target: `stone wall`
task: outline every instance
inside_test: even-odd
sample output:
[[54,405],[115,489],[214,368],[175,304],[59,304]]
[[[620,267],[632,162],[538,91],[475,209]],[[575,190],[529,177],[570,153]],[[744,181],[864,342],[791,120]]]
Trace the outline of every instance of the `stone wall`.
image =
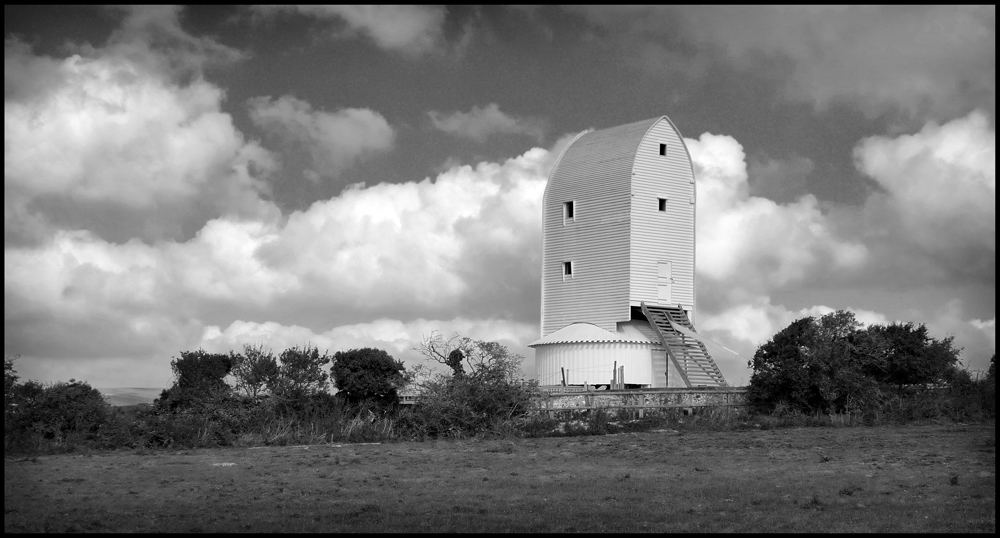
[[650,389],[600,390],[549,393],[544,391],[542,396],[536,398],[535,402],[539,411],[558,411],[596,409],[660,409],[729,406],[746,406],[746,388],[701,388],[699,389]]

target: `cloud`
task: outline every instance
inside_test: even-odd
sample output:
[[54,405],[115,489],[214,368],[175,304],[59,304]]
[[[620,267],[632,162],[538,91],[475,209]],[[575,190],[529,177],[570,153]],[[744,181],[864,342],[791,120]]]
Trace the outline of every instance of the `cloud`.
[[811,159],[796,155],[783,159],[778,159],[762,156],[752,159],[748,163],[748,178],[751,195],[766,198],[779,203],[786,203],[791,202],[799,198],[807,192],[808,186],[806,179],[815,169],[815,164]]
[[[838,309],[823,305],[817,305],[792,311],[781,304],[773,304],[769,297],[761,295],[733,304],[718,312],[709,312],[701,316],[697,325],[700,332],[710,340],[727,342],[730,350],[740,356],[736,357],[719,354],[715,359],[724,375],[731,384],[745,384],[749,382],[749,374],[747,363],[753,356],[757,348],[769,340],[778,332],[796,320],[809,316],[819,318]],[[878,312],[850,306],[838,308],[853,312],[858,320],[866,325],[891,323],[886,316]]]
[[265,14],[271,14],[283,11],[291,11],[324,20],[336,20],[345,24],[347,29],[333,33],[337,37],[347,37],[360,34],[372,40],[379,48],[414,55],[421,55],[435,50],[440,46],[443,39],[443,28],[447,12],[443,6],[385,5],[298,5],[296,6],[277,6],[257,7],[258,11]]
[[[272,322],[259,323],[236,320],[223,329],[217,326],[206,327],[199,345],[207,350],[219,352],[242,348],[244,344],[262,344],[276,352],[308,343],[330,353],[365,347],[382,348],[409,367],[425,362],[423,357],[413,349],[425,338],[437,333],[447,338],[456,333],[477,340],[496,341],[506,346],[513,352],[529,358],[531,354],[525,344],[537,337],[537,325],[501,319],[471,319],[459,317],[448,320],[429,320],[420,318],[406,322],[394,319],[382,318],[370,322],[339,326],[323,332],[317,332],[301,326],[287,326]],[[533,360],[527,360],[522,365],[524,370],[533,372]]]
[[996,336],[995,317],[989,320],[969,319],[965,312],[965,306],[961,300],[953,299],[942,305],[926,323],[931,334],[937,339],[952,335],[955,339],[955,346],[963,349],[960,358],[962,365],[972,372],[979,371],[985,373],[989,366],[989,358],[995,354],[996,342]]
[[860,242],[839,238],[833,225],[822,213],[814,196],[808,194],[789,204],[779,204],[764,198],[749,195],[748,176],[742,146],[732,137],[705,133],[697,140],[685,139],[694,161],[698,189],[696,266],[700,277],[710,280],[706,285],[712,288],[728,290],[725,295],[734,300],[741,295],[753,296],[799,281],[820,279],[830,271],[855,271],[865,264],[868,254],[866,247]]
[[631,55],[645,68],[655,73],[678,74],[675,65],[682,65],[697,78],[706,73],[705,64],[727,57],[736,67],[759,74],[781,64],[782,77],[787,76],[786,94],[813,102],[820,110],[843,98],[857,103],[872,117],[895,105],[921,117],[927,114],[950,118],[967,113],[976,106],[986,106],[991,114],[995,113],[995,6],[940,6],[706,6],[660,7],[612,6],[579,8],[593,24],[614,29]]
[[[863,207],[820,207],[810,194],[781,204],[752,195],[742,147],[731,137],[704,134],[697,140],[686,140],[694,160],[698,185],[698,229],[699,329],[715,340],[726,342],[746,359],[776,332],[804,315],[820,316],[836,309],[851,309],[864,324],[909,321],[926,324],[935,338],[956,335],[956,345],[966,348],[961,358],[973,369],[984,369],[995,343],[995,324],[991,320],[973,319],[965,312],[968,304],[977,312],[994,311],[995,251],[995,132],[983,113],[976,112],[942,125],[930,122],[918,132],[894,137],[876,136],[861,140],[854,151],[858,169],[873,178],[883,190],[871,195]],[[932,302],[924,307],[906,309],[893,301],[866,303],[864,289],[879,289],[882,296],[919,291]],[[786,180],[795,181],[794,165],[783,162],[755,166],[754,173],[788,172]],[[816,299],[824,288],[855,298],[826,305]],[[723,357],[720,366],[726,375],[747,376],[738,361]],[[813,306],[791,307],[782,303],[794,295],[798,303],[814,301]],[[799,166],[801,175],[810,167]]]
[[[782,305],[772,304],[769,298],[761,296],[742,304],[736,305],[722,312],[705,318],[701,323],[701,329],[707,331],[725,331],[745,343],[751,343],[755,348],[771,339],[775,334],[789,325],[795,320],[810,316],[818,318],[838,310],[822,304],[791,311]],[[892,323],[884,314],[864,309],[849,307],[840,308],[854,313],[858,321],[866,325]]]
[[199,75],[205,67],[212,65],[223,65],[246,59],[247,53],[223,44],[210,37],[192,35],[183,29],[180,20],[183,10],[182,6],[146,5],[147,6],[110,7],[115,11],[122,11],[125,15],[120,28],[111,35],[108,46],[102,49],[94,49],[87,45],[80,47],[84,55],[106,54],[111,53],[132,63],[144,65],[151,71],[168,72],[183,76]]
[[954,278],[972,278],[981,282],[995,282],[996,153],[995,146],[995,129],[981,112],[973,113],[942,125],[930,122],[917,133],[895,137],[876,136],[863,139],[855,148],[854,155],[859,170],[876,180],[885,192],[872,195],[865,205],[866,225],[877,232],[871,240],[882,244],[893,252],[903,247],[912,247],[944,269]]
[[[5,256],[5,353],[23,355],[24,376],[66,373],[99,357],[132,359],[129,375],[112,371],[99,372],[104,379],[129,379],[138,386],[163,386],[170,356],[212,341],[214,332],[231,335],[241,327],[274,328],[289,345],[346,341],[357,331],[403,332],[415,346],[417,330],[462,331],[483,339],[520,338],[523,345],[536,337],[538,296],[541,195],[554,154],[538,147],[506,162],[456,166],[433,179],[399,184],[358,185],[285,218],[273,211],[249,220],[227,216],[211,219],[189,240],[113,243],[87,231],[57,231],[46,243],[32,247],[7,245]],[[136,370],[148,371],[148,381],[136,382]],[[378,342],[360,335],[353,342]],[[453,320],[439,323],[420,320]]]
[[[5,44],[5,59],[24,69],[5,93],[5,241],[34,242],[51,235],[53,229],[89,229],[117,242],[137,237],[147,240],[181,237],[194,231],[212,215],[231,214],[250,216],[269,210],[259,197],[269,189],[263,179],[273,167],[272,155],[255,144],[246,141],[221,108],[224,92],[199,77],[184,85],[171,81],[172,74],[151,71],[148,65],[120,56],[113,43],[93,57],[75,55],[61,60],[33,55],[27,46],[9,39]],[[28,90],[41,87],[45,90],[34,94]]]
[[531,136],[541,143],[544,136],[543,122],[535,119],[511,116],[501,111],[496,103],[491,103],[482,108],[475,106],[468,112],[457,111],[450,114],[433,111],[428,112],[434,127],[447,133],[462,137],[466,137],[481,143],[494,134],[515,134]]
[[309,103],[287,95],[273,100],[269,97],[257,97],[249,100],[250,118],[254,123],[283,144],[287,149],[304,148],[308,152],[313,168],[306,170],[307,178],[335,177],[358,161],[392,148],[396,134],[382,115],[369,109],[347,108],[332,112],[314,110]]
[[691,28],[698,28],[698,35],[724,46],[731,55],[738,56],[752,50],[783,55],[794,61],[794,91],[801,92],[822,107],[839,97],[849,97],[863,104],[874,115],[887,103],[894,103],[914,112],[929,108],[945,115],[965,113],[970,105],[988,100],[991,108],[995,108],[995,6],[969,6],[805,7],[777,6],[762,8],[732,8],[704,7],[685,10],[685,16]]
[[[139,386],[162,386],[169,382],[169,356],[200,346],[221,350],[261,341],[277,350],[310,342],[330,351],[363,346],[382,347],[410,363],[419,359],[409,350],[432,330],[500,341],[530,358],[534,355],[522,347],[538,335],[541,197],[552,162],[566,142],[565,137],[552,149],[535,148],[507,161],[453,166],[433,178],[397,184],[353,185],[334,197],[282,217],[275,209],[243,217],[230,213],[207,220],[191,237],[153,242],[114,242],[86,230],[58,230],[35,247],[8,245],[5,251],[5,352],[25,354],[25,375],[72,375],[87,368],[128,368],[127,374],[109,370],[100,374]],[[745,362],[757,346],[796,318],[851,307],[866,324],[903,316],[862,303],[846,304],[820,300],[792,306],[779,299],[783,290],[863,279],[872,262],[875,236],[904,232],[906,228],[877,228],[883,221],[871,222],[873,236],[845,236],[844,214],[822,211],[812,195],[780,204],[751,194],[745,154],[733,137],[706,134],[686,141],[695,163],[698,186],[698,330],[745,356],[720,358],[720,368],[734,383],[747,377]],[[977,175],[956,176],[955,162],[977,171],[990,157],[974,160],[968,141],[983,138],[974,117],[893,139],[872,139],[858,146],[860,154],[882,155],[906,169],[906,155],[924,156],[915,166],[931,166],[934,153],[951,181],[972,182]],[[970,358],[995,341],[994,320],[966,319],[961,302],[948,308],[905,313],[915,321],[926,321],[935,336],[961,335]],[[882,203],[897,212],[913,203],[904,184],[893,181],[898,169],[858,157],[885,186]],[[849,215],[866,226],[863,209]]]
[[[526,288],[533,296],[537,291],[536,252],[540,243],[540,201],[552,154],[537,148],[503,163],[481,163],[475,167],[461,165],[439,175],[435,180],[349,188],[333,199],[315,203],[308,210],[292,214],[275,241],[262,245],[256,255],[271,268],[297,275],[310,286],[310,294],[329,296],[355,315],[373,316],[380,312],[394,311],[427,316],[465,310],[479,315],[497,308],[518,308]],[[509,298],[498,294],[480,306],[469,299],[496,287],[515,290]],[[491,262],[509,264],[512,270],[499,274]]]

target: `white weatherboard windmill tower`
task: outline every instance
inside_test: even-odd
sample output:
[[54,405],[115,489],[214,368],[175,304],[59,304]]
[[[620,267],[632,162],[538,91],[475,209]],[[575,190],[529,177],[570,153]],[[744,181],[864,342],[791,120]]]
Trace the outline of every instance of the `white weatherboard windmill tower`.
[[535,349],[538,380],[541,385],[578,384],[603,384],[613,378],[627,387],[670,387],[727,386],[705,343],[709,343],[695,331],[695,182],[692,161],[680,133],[666,116],[581,134],[566,148],[553,167],[543,198],[543,229],[541,338],[528,346]]

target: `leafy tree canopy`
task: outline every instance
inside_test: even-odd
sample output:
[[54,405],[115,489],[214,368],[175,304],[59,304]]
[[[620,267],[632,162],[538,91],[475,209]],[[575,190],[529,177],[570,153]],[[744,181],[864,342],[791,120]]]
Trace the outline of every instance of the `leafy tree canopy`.
[[300,347],[296,346],[285,350],[279,356],[280,364],[277,375],[273,380],[270,386],[272,395],[286,401],[300,401],[317,394],[327,393],[329,388],[329,377],[324,368],[333,358],[326,353],[320,354],[317,347],[307,345]]
[[159,401],[160,405],[167,404],[174,409],[199,404],[229,395],[232,388],[223,380],[232,370],[233,362],[228,354],[213,354],[200,349],[196,351],[181,351],[181,358],[175,358],[170,362],[174,375],[174,382],[171,388],[162,392]]
[[233,365],[231,372],[233,377],[236,390],[249,397],[256,398],[271,390],[271,388],[278,384],[279,372],[279,366],[277,360],[271,351],[264,348],[262,344],[255,345],[245,344],[242,353],[236,353],[231,351],[229,355]]
[[911,323],[863,326],[850,311],[837,311],[818,318],[808,317],[796,320],[759,348],[748,365],[753,369],[748,395],[750,402],[759,409],[770,411],[781,403],[804,412],[832,412],[878,405],[888,387],[896,386],[897,391],[908,385],[936,383],[948,379],[956,373],[959,350],[954,348],[951,337],[939,340],[930,337],[925,326]]
[[383,403],[394,403],[398,401],[398,391],[406,382],[405,368],[402,362],[396,360],[384,350],[372,348],[363,348],[335,353],[331,370],[335,385],[343,397],[352,402],[375,401]]

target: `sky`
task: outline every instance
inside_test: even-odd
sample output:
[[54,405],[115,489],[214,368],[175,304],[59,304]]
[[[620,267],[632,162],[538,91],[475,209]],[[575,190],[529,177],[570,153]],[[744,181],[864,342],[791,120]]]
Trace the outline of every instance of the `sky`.
[[423,362],[413,348],[433,333],[496,341],[525,356],[524,374],[534,376],[534,352],[526,345],[540,337],[541,199],[553,161],[576,133],[667,115],[682,132],[694,162],[698,188],[696,325],[700,333],[742,356],[717,358],[724,374],[734,386],[749,382],[748,360],[759,346],[796,319],[848,308],[864,323],[923,322],[935,338],[953,337],[967,369],[984,371],[995,348],[995,6],[827,7],[436,7],[426,6],[136,7],[5,6],[4,353],[16,356],[19,376],[46,382],[82,379],[97,387],[169,387],[170,360],[191,349],[223,352],[261,343],[275,351],[308,344],[332,353],[360,347],[379,347],[410,366]]

